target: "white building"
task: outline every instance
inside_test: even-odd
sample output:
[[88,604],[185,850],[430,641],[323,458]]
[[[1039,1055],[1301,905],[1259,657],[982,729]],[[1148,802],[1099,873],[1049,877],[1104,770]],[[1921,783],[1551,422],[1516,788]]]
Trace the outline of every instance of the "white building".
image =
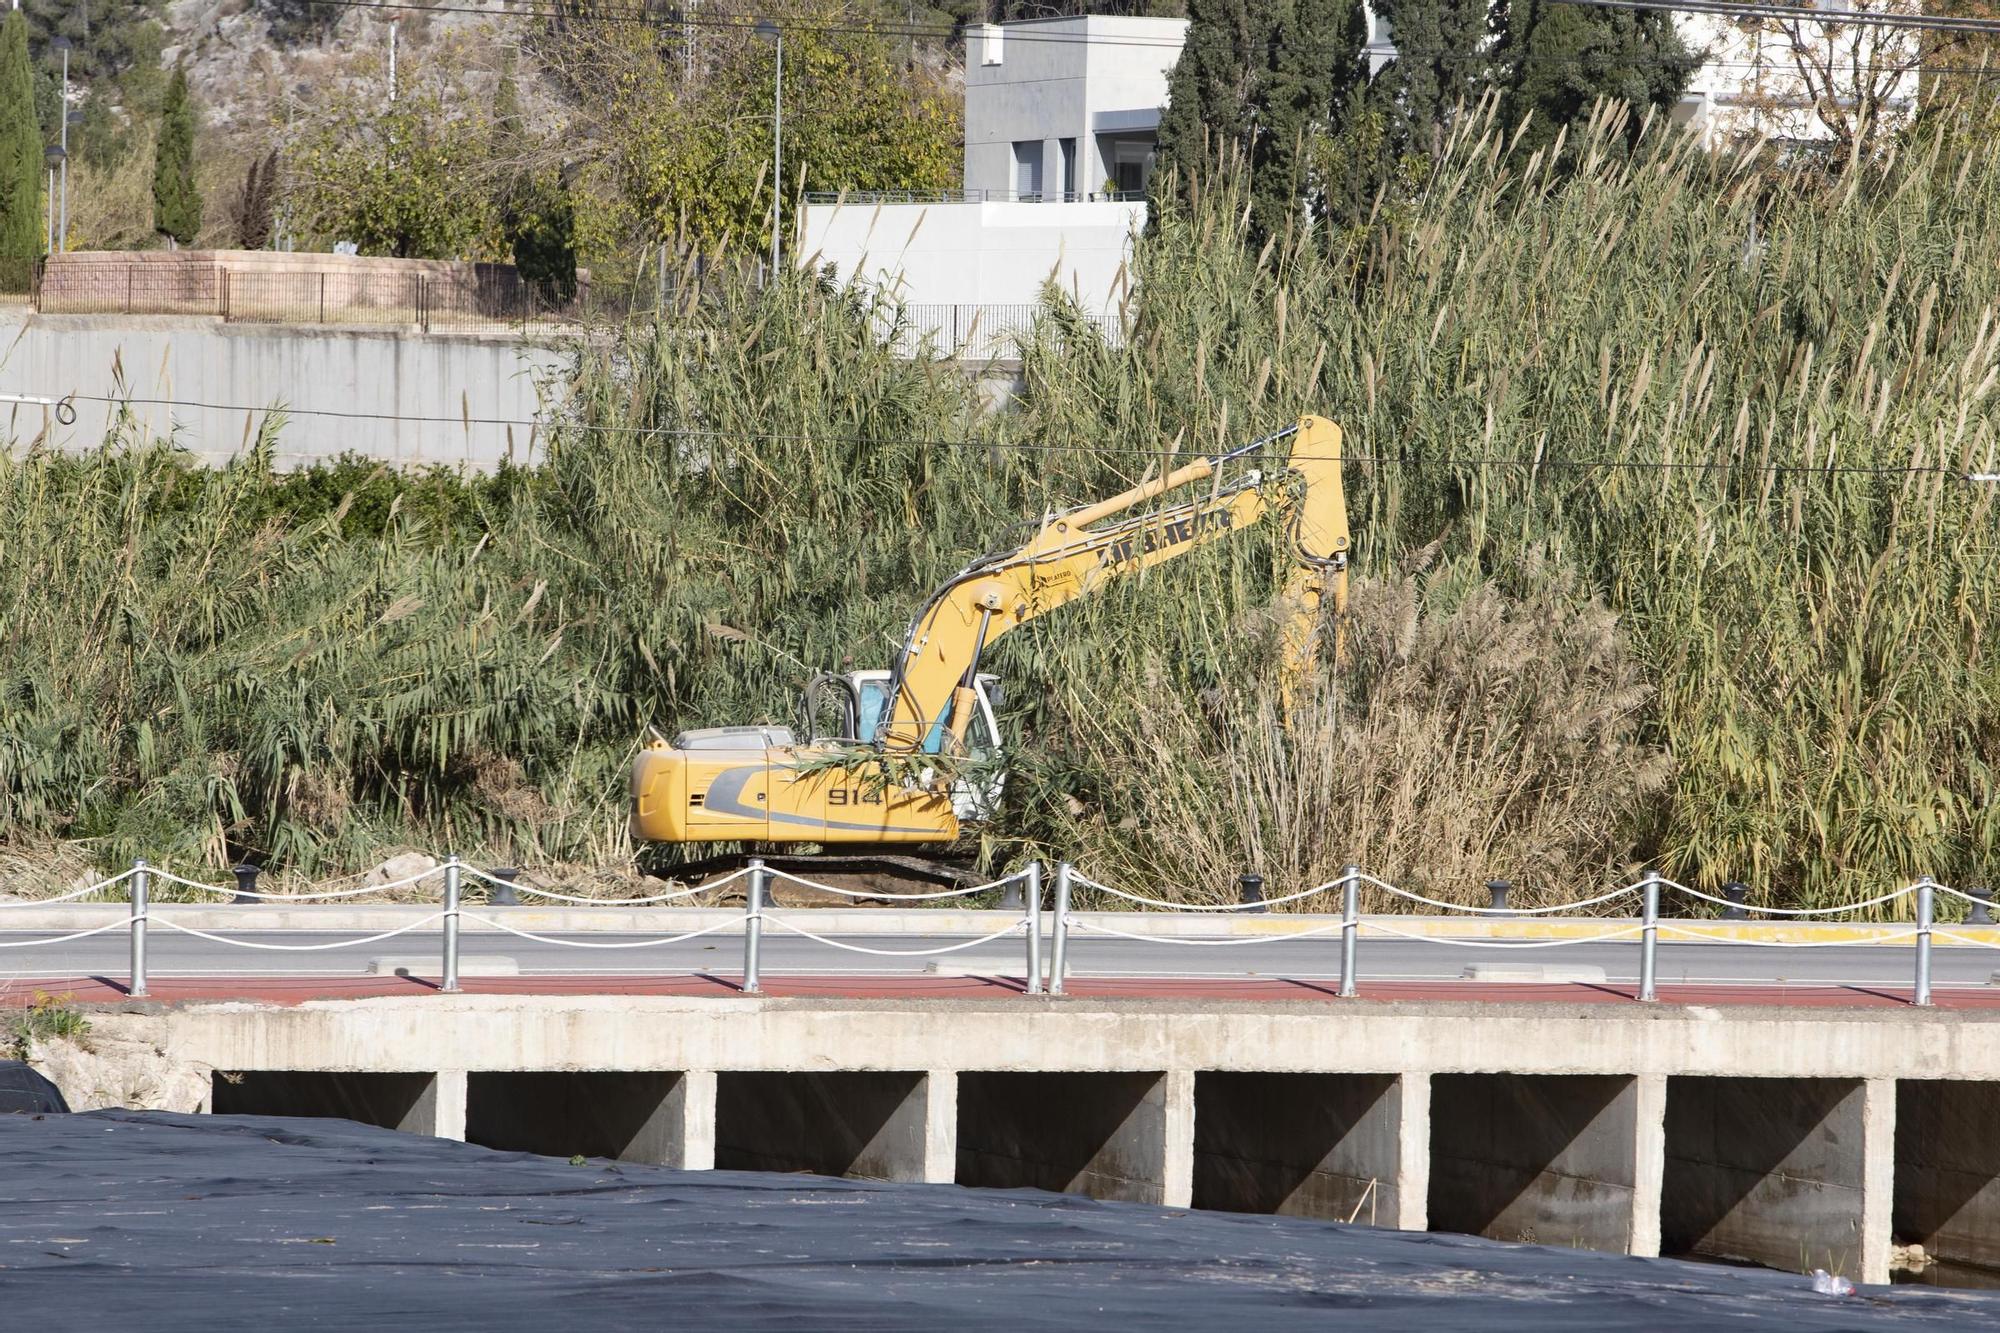
[[1830,6],[1830,19],[1733,18],[1717,14],[1687,13],[1676,16],[1682,40],[1705,57],[1674,116],[1698,129],[1711,148],[1732,140],[1759,138],[1802,144],[1860,137],[1869,129],[1893,129],[1906,124],[1916,111],[1925,45],[1922,34],[1907,28],[1838,22],[1839,11],[1861,11],[1889,15],[1920,15],[1919,0],[1862,0]]
[[1012,334],[1032,322],[1047,283],[1053,283],[1114,338],[1129,294],[1132,239],[1142,230],[1168,76],[1185,41],[1186,20],[1091,16],[979,26],[968,31],[963,191],[929,198],[895,195],[819,196],[809,199],[800,222],[799,252],[817,267],[831,266],[840,281],[861,281],[902,299],[909,322],[906,339],[931,334],[942,347],[962,347],[966,356],[1004,356],[1012,349]]
[[1186,20],[1093,16],[982,25],[968,31],[965,78],[964,187],[978,197],[1068,202],[1092,196],[1141,195],[1151,179],[1161,109],[1166,105],[1168,78],[1186,38]]

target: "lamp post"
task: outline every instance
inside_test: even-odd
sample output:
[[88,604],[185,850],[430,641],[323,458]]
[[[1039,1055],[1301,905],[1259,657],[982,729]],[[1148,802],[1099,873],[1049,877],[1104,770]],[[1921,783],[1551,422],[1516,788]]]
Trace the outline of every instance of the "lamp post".
[[760,20],[755,29],[756,36],[764,40],[774,42],[776,47],[776,77],[774,86],[773,201],[771,244],[771,273],[773,282],[777,279],[780,256],[780,238],[782,219],[782,113],[783,31],[771,20]]
[[48,145],[43,152],[48,175],[48,207],[45,230],[45,253],[54,253],[56,239],[56,181],[57,173],[64,163],[66,156],[64,149],[58,145]]
[[70,115],[69,62],[72,41],[65,36],[58,35],[52,39],[51,47],[61,52],[62,62],[62,85],[59,139],[60,157],[60,223],[55,230],[55,248],[66,249],[68,204],[67,177],[67,131]]

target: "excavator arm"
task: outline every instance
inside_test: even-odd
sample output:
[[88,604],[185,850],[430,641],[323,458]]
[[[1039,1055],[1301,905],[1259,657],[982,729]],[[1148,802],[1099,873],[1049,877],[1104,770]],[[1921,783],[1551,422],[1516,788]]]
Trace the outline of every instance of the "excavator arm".
[[[1288,700],[1316,660],[1322,603],[1331,595],[1335,612],[1345,611],[1349,533],[1341,474],[1342,432],[1333,422],[1310,415],[1283,431],[1220,455],[1202,458],[1103,501],[1050,516],[1022,546],[974,562],[936,591],[912,623],[894,667],[891,705],[874,740],[886,752],[917,752],[942,718],[953,750],[960,749],[976,703],[973,686],[983,652],[998,637],[1118,578],[1177,558],[1280,510],[1285,514],[1294,565],[1284,587],[1288,616],[1283,634],[1284,684]],[[1283,471],[1272,477],[1252,470],[1224,484],[1222,470],[1288,440],[1291,448]],[[1145,502],[1206,481],[1209,489],[1161,510],[1120,518]]]

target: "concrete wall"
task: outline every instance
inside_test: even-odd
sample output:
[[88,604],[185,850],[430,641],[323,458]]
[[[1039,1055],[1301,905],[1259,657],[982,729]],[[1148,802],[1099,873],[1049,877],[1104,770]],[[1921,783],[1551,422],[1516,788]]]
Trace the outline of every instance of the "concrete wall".
[[1089,314],[1116,314],[1130,292],[1127,269],[1133,237],[1146,225],[1144,203],[990,203],[884,204],[858,203],[806,205],[801,226],[801,253],[818,266],[832,264],[841,282],[863,281],[913,305],[1031,305],[1040,303],[1043,284],[1053,278]]
[[[127,400],[135,434],[173,436],[204,462],[223,462],[248,446],[269,409],[289,409],[277,447],[277,466],[290,469],[350,452],[400,465],[438,464],[486,471],[507,459],[523,465],[541,458],[542,442],[534,425],[485,424],[536,421],[539,404],[536,379],[558,373],[560,356],[515,337],[444,336],[230,324],[203,317],[25,316],[0,325],[0,392],[58,398],[71,394]],[[117,404],[79,398],[75,425],[61,426],[45,406],[2,404],[10,447],[18,450],[40,442],[63,448],[94,447],[119,415]]]
[[[158,1078],[215,1076],[216,1110],[298,1108],[517,1146],[658,1158],[699,1170],[721,1161],[983,1185],[1027,1185],[1164,1204],[1278,1211],[1657,1253],[1715,1255],[1886,1282],[1899,1242],[1936,1252],[1928,1276],[1951,1282],[1991,1274],[2000,1168],[1990,1126],[2000,1106],[2000,1011],[1755,1009],[1479,1004],[1126,1002],[1063,998],[924,1002],[592,996],[431,996],[276,1007],[232,1002],[93,1014],[94,1040],[158,1051]],[[620,1105],[626,1148],[579,1108]],[[398,1074],[391,1105],[359,1090]]]
[[[1870,1110],[1893,1121],[1893,1105],[1863,1080],[1684,1077],[1668,1081],[1665,1127],[1665,1182],[1660,1205],[1661,1248],[1665,1252],[1699,1254],[1778,1267],[1854,1273],[1871,1241],[1886,1246],[1887,1236],[1867,1237],[1866,1179],[1870,1164]],[[1886,1156],[1888,1144],[1872,1144],[1875,1156]]]
[[925,1181],[929,1090],[923,1074],[892,1072],[733,1072],[717,1075],[715,1158],[716,1169],[795,1171],[889,1181]]
[[1496,1073],[1433,1077],[1428,1220],[1430,1229],[1478,1234],[1498,1239],[1622,1252],[1632,1250],[1639,1149],[1637,1079],[1614,1075],[1531,1075]]
[[1898,1083],[1895,1119],[1895,1178],[1892,1229],[1898,1242],[1923,1247],[1923,1262],[1909,1265],[1925,1280],[1964,1286],[2000,1287],[2000,1083],[1953,1080],[1913,1080]]
[[1415,1078],[1362,1074],[1231,1073],[1216,1071],[1196,1074],[1192,1205],[1199,1208],[1325,1218],[1386,1226],[1404,1226],[1401,1166],[1403,1125],[1410,1112],[1405,1102]]

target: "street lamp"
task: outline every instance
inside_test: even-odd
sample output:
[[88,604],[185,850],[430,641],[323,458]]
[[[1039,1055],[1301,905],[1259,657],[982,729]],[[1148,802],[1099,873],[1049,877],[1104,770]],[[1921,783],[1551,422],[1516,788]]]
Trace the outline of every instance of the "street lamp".
[[782,220],[782,160],[781,155],[782,131],[783,32],[776,24],[767,19],[758,21],[754,31],[761,40],[774,42],[776,47],[776,78],[774,88],[773,191],[773,211],[771,241],[771,259],[772,281],[777,279],[780,254],[780,235]]
[[56,245],[66,250],[68,203],[67,178],[67,131],[70,120],[69,59],[73,44],[66,36],[58,35],[51,40],[51,48],[61,52],[62,68],[61,122],[59,130],[61,221],[55,233]]
[[48,208],[45,231],[45,253],[53,253],[56,241],[55,221],[56,187],[57,171],[65,166],[66,151],[60,145],[48,145],[44,151],[44,158],[48,173]]

